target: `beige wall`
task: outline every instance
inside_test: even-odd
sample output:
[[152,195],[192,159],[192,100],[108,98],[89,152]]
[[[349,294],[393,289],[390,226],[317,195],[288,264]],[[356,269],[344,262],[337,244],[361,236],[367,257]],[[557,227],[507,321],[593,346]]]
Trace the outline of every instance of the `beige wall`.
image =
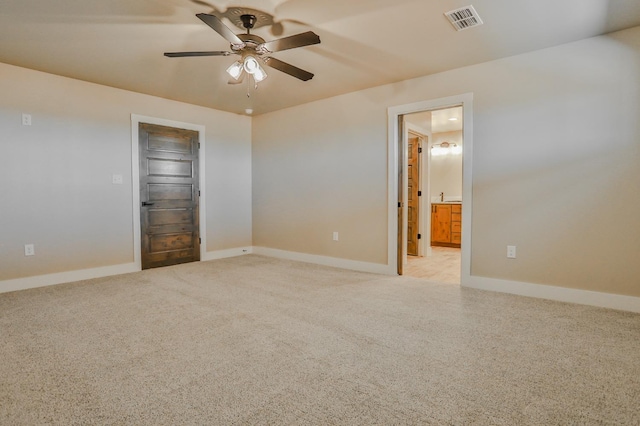
[[[640,168],[640,27],[623,32],[341,96],[256,117],[251,122],[248,118],[0,64],[0,181],[0,280],[133,262],[131,185],[111,185],[111,174],[120,173],[131,183],[131,156],[130,117],[132,113],[206,126],[207,250],[212,251],[251,245],[381,264],[387,263],[387,234],[389,198],[387,192],[387,107],[472,92],[474,96],[473,199],[471,273],[476,276],[640,296],[640,227],[638,223]],[[518,259],[506,260],[506,244],[518,245]],[[36,257],[24,257],[24,243],[36,244]],[[21,126],[21,113],[33,114],[33,126]],[[340,242],[331,241],[332,231],[340,232]]]
[[[206,174],[207,250],[212,251],[251,245],[251,167],[250,118],[92,84],[7,65],[0,64],[0,204],[0,280],[129,263],[133,261],[131,113],[206,126]],[[24,257],[26,242],[35,244],[36,256]],[[115,185],[111,183],[112,174],[123,174],[125,185]],[[32,126],[21,126],[22,113],[32,114]]]
[[[630,30],[422,78],[353,93],[253,118],[253,221],[254,245],[377,263],[387,263],[387,173],[387,107],[472,92],[474,96],[473,199],[471,275],[629,295],[640,296],[640,229],[637,218],[640,207],[640,78],[640,27]],[[518,259],[506,259],[506,245],[518,246]],[[330,231],[340,231],[341,241],[332,243]]]
[[[386,150],[386,140],[377,136],[386,132],[386,111],[374,103],[356,102],[356,109],[351,101],[341,102],[339,97],[331,101],[313,103],[254,118],[252,136],[254,140],[252,153],[253,165],[253,199],[256,210],[253,216],[254,245],[259,246],[378,263],[386,263],[387,252],[386,243],[387,228],[386,219],[386,156],[379,154]],[[339,232],[339,243],[332,240],[333,231]],[[361,92],[346,96],[347,99],[360,98]]]

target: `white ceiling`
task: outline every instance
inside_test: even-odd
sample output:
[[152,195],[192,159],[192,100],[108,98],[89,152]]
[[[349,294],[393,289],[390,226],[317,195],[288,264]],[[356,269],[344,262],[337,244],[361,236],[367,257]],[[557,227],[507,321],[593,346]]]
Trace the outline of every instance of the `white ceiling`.
[[[231,0],[0,0],[0,62],[241,114],[248,108],[259,114],[349,92],[505,57],[640,25],[640,0],[473,0]],[[269,40],[312,30],[321,37],[321,44],[277,53],[272,56],[314,73],[313,80],[303,82],[271,68],[266,68],[269,76],[248,99],[246,85],[229,85],[225,69],[236,59],[229,57],[165,58],[162,53],[170,51],[229,50],[228,42],[194,16],[198,12],[229,15],[244,8],[257,9],[279,25],[258,28],[253,32]],[[457,33],[442,14],[469,4],[473,5],[485,23]],[[244,32],[223,17],[223,21],[237,33]]]
[[451,107],[453,108],[448,108],[421,112],[405,115],[405,119],[407,122],[416,126],[420,129],[434,133],[441,133],[446,132],[461,131],[463,127],[462,107]]

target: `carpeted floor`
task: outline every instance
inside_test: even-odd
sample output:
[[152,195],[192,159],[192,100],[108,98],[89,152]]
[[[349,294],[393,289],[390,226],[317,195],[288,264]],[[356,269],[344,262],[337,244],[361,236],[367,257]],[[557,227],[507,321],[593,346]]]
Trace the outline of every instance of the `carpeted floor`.
[[0,295],[0,425],[78,424],[151,425],[315,424],[320,425],[428,424],[441,425],[640,424],[640,315],[468,289],[413,278],[379,276],[251,255],[231,259],[198,263]]

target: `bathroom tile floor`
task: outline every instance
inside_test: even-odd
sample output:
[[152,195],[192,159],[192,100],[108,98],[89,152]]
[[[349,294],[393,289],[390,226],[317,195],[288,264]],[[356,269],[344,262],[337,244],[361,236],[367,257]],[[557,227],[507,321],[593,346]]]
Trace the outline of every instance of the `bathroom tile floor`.
[[436,247],[432,248],[432,256],[426,257],[408,256],[408,262],[404,269],[404,275],[419,278],[424,278],[433,281],[460,285],[461,253],[460,248]]

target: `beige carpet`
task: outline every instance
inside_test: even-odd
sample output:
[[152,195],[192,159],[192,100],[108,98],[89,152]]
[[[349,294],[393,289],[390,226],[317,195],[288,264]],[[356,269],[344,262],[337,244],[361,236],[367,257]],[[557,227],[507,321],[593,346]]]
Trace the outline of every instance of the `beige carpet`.
[[250,255],[238,258],[193,264],[0,295],[0,425],[78,424],[149,425],[315,424],[319,425],[428,424],[440,425],[593,424],[640,424],[640,315],[467,289],[413,278],[378,276]]

